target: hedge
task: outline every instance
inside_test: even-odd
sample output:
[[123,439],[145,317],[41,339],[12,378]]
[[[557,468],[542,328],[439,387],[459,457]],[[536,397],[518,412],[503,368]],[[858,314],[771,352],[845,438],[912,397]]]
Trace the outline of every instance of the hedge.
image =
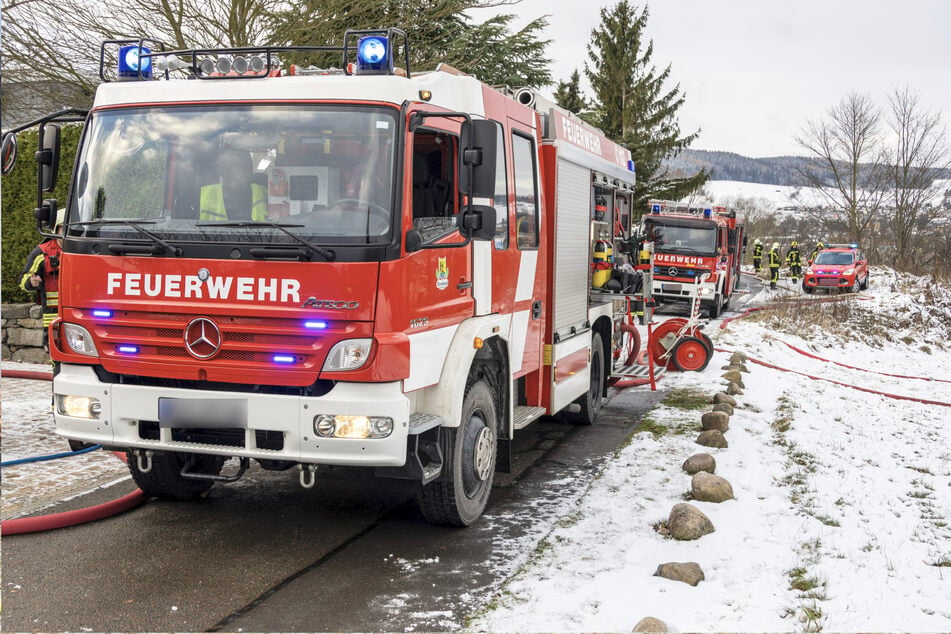
[[[17,162],[12,171],[0,179],[0,208],[2,212],[0,231],[2,235],[2,271],[0,275],[0,295],[4,304],[33,301],[33,294],[24,292],[18,287],[19,277],[29,253],[42,239],[36,229],[36,222],[33,211],[36,206],[36,163],[33,157],[37,146],[39,131],[32,129],[17,134],[18,154]],[[61,129],[61,152],[57,186],[53,192],[45,193],[44,197],[57,199],[59,206],[65,205],[77,147],[82,128],[80,124],[64,124]]]

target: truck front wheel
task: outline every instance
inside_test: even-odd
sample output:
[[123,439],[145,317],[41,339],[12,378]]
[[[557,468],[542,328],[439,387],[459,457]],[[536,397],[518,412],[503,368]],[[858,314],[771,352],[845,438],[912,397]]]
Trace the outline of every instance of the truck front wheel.
[[603,403],[603,397],[606,379],[604,367],[604,356],[602,339],[599,334],[593,334],[591,352],[589,391],[575,401],[580,407],[580,412],[568,414],[567,418],[571,422],[578,425],[594,425]]
[[[166,500],[188,501],[196,498],[209,489],[214,484],[214,480],[195,480],[182,477],[180,471],[189,458],[187,454],[156,451],[151,457],[151,469],[147,472],[140,470],[138,457],[130,451],[126,453],[129,470],[136,485],[145,493]],[[195,472],[212,475],[220,474],[224,461],[221,456],[199,455],[191,470]]]
[[482,514],[492,488],[496,463],[498,430],[495,401],[492,391],[484,380],[479,380],[469,385],[463,404],[461,423],[457,429],[442,429],[442,446],[444,454],[443,474],[437,479],[421,487],[418,496],[418,503],[423,516],[430,523],[451,526],[468,526]]

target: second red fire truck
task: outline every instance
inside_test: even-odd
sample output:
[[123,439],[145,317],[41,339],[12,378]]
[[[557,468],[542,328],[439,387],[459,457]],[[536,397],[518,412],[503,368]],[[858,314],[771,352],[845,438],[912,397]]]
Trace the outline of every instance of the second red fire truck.
[[[278,60],[320,51],[284,48],[166,50],[160,43],[143,40],[106,43],[102,56],[103,80],[88,115],[73,172],[63,249],[60,317],[50,328],[51,355],[59,363],[53,385],[57,434],[127,453],[133,479],[145,492],[167,499],[191,500],[217,482],[237,480],[252,461],[267,470],[296,469],[302,486],[315,486],[319,465],[367,466],[381,476],[416,480],[421,513],[435,524],[468,525],[483,513],[496,471],[508,470],[514,433],[543,415],[560,414],[582,424],[594,423],[609,383],[632,357],[627,310],[607,293],[592,291],[592,254],[599,241],[629,240],[634,171],[629,152],[574,116],[525,92],[502,92],[445,65],[432,72],[410,72],[405,33],[391,30],[346,33],[339,68],[301,69]],[[53,190],[59,130],[55,116],[40,125],[40,189]],[[48,226],[58,204],[49,200],[38,203],[38,217]],[[109,46],[118,46],[118,73],[106,70]]]
[[652,294],[656,300],[690,302],[699,297],[701,306],[715,319],[728,305],[739,282],[742,255],[746,242],[744,231],[745,218],[742,214],[720,206],[698,206],[663,200],[650,200],[650,213],[642,217],[641,232],[644,241],[654,242]]

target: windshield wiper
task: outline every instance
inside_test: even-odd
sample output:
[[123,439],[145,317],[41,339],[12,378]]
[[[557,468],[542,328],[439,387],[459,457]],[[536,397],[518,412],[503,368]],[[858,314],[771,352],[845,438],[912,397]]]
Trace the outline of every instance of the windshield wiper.
[[[301,224],[281,224],[270,221],[238,221],[234,222],[199,222],[194,225],[198,227],[245,227],[268,226],[275,228],[284,233],[300,244],[315,252],[325,258],[326,261],[333,261],[337,258],[335,252],[320,246],[311,243],[288,230],[288,227],[299,228],[305,226]],[[279,249],[272,249],[276,253]]]
[[[104,224],[123,224],[131,227],[163,248],[163,251],[156,251],[154,247],[150,248],[146,252],[157,255],[163,252],[168,252],[177,257],[181,256],[182,249],[167,242],[157,235],[139,225],[145,223],[154,224],[158,222],[156,219],[134,219],[135,221],[127,219],[101,219],[77,222],[72,224],[82,226]],[[115,253],[129,253],[141,250],[137,245],[117,244],[111,244],[107,247]]]

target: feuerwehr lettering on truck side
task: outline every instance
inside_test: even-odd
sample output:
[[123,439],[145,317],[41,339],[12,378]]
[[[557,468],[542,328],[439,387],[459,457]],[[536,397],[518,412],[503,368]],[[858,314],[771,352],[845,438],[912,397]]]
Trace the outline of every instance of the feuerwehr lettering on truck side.
[[255,277],[209,276],[204,281],[197,275],[109,272],[107,276],[107,295],[121,295],[127,297],[148,297],[242,301],[300,303],[300,281],[295,279]]

